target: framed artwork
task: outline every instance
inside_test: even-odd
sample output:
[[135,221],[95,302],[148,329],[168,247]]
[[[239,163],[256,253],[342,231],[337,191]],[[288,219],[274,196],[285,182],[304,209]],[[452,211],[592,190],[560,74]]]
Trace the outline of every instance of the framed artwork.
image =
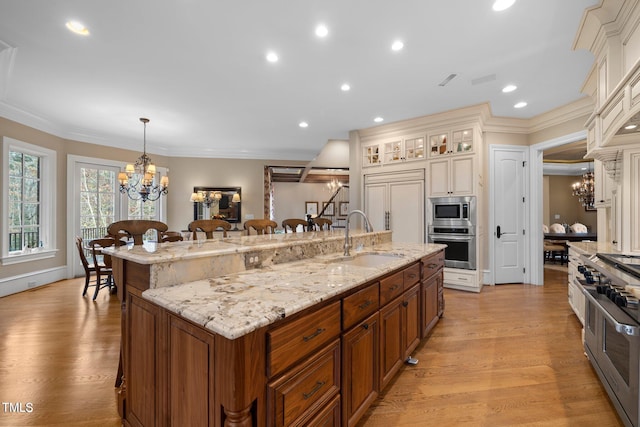
[[317,216],[318,212],[318,202],[314,202],[309,201],[305,202],[305,214],[308,215],[312,215],[313,217]]
[[349,211],[349,202],[340,202],[339,205],[339,216],[345,217],[348,215]]
[[585,207],[585,211],[589,212],[590,211],[597,211],[597,208],[592,204],[590,205],[586,205]]
[[335,203],[333,202],[323,202],[324,215],[327,216],[334,216],[335,214]]

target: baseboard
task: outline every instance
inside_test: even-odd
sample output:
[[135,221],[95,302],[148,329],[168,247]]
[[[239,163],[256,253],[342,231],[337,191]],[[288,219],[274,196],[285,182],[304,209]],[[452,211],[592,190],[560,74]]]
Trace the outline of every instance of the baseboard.
[[61,266],[54,268],[32,272],[16,276],[0,279],[0,297],[2,297],[31,289],[65,279],[67,278],[67,266]]

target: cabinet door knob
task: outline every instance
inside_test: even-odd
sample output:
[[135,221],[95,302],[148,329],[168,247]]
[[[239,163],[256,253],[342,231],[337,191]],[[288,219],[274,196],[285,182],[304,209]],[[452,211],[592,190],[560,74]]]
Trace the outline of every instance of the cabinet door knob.
[[403,301],[402,305],[405,307],[409,306],[408,305],[408,302],[407,301]]
[[366,330],[368,330],[369,326],[366,322],[365,324],[362,325],[362,329],[363,328]]

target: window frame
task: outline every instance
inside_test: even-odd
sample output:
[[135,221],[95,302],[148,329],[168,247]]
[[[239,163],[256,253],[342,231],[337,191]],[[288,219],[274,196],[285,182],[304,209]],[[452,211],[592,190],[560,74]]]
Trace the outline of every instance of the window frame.
[[[57,153],[53,150],[7,137],[3,137],[2,164],[2,188],[4,196],[2,202],[2,216],[0,225],[2,229],[0,243],[0,264],[9,265],[54,257],[58,251],[57,245],[56,220],[56,188],[57,178],[56,169]],[[15,151],[40,157],[40,192],[39,196],[40,210],[40,240],[44,243],[43,247],[24,251],[9,253],[8,230],[9,219],[8,215],[9,197],[9,151]]]

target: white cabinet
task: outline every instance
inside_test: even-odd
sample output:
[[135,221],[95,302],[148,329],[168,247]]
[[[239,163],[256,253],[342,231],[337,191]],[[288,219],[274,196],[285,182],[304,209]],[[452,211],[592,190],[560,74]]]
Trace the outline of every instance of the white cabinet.
[[601,207],[606,207],[611,205],[611,195],[616,186],[615,182],[606,171],[604,163],[599,160],[594,160],[594,204],[596,208]]
[[455,154],[470,154],[474,149],[473,129],[467,129],[448,131],[430,135],[429,140],[429,157],[432,158]]
[[[623,239],[621,248],[623,252],[640,253],[640,149],[626,150],[623,155],[623,169],[622,192],[620,199],[616,204],[617,207],[621,206],[621,216],[622,222],[620,230],[620,234]],[[612,212],[613,220],[617,220],[620,214]]]
[[386,165],[415,160],[420,160],[425,158],[425,136],[412,136],[410,137],[392,139],[384,142],[363,146],[363,152],[362,165],[365,167],[380,165]]
[[582,287],[577,280],[583,276],[577,270],[578,265],[583,264],[580,260],[580,255],[574,247],[569,247],[568,254],[569,261],[568,264],[568,302],[574,312],[582,324],[584,325],[585,304],[585,298],[582,292]]
[[455,156],[453,157],[428,161],[428,190],[429,197],[433,197],[467,195],[474,195],[474,176],[475,156]]
[[420,169],[397,173],[384,173],[364,175],[364,210],[375,230],[393,230],[392,239],[395,241],[424,243],[425,239],[424,226],[424,169]]

